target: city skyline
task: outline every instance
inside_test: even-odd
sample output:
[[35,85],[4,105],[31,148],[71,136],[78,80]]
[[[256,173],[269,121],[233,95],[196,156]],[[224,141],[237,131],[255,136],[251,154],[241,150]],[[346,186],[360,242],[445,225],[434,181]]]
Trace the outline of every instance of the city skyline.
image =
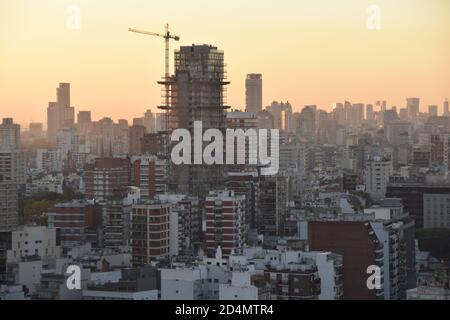
[[[389,107],[395,105],[399,109],[405,106],[406,97],[421,97],[421,111],[426,111],[429,105],[437,105],[441,114],[444,99],[450,97],[450,43],[449,1],[439,0],[427,2],[419,1],[345,1],[338,4],[331,1],[320,1],[315,4],[298,1],[283,1],[276,6],[269,2],[239,4],[233,0],[224,8],[201,1],[177,4],[178,11],[173,9],[173,4],[151,4],[141,1],[115,3],[79,1],[42,1],[38,4],[28,1],[1,0],[0,6],[0,117],[13,117],[18,123],[45,122],[48,102],[53,100],[55,85],[60,82],[70,82],[72,86],[72,106],[78,111],[91,110],[93,119],[109,116],[115,120],[122,118],[131,119],[150,109],[156,113],[160,101],[160,87],[156,82],[164,73],[163,40],[135,36],[126,31],[128,27],[137,27],[161,33],[164,23],[169,22],[174,33],[181,36],[181,43],[172,44],[170,61],[173,68],[173,50],[192,43],[205,43],[214,45],[224,51],[230,83],[227,103],[236,109],[245,109],[245,78],[248,73],[261,73],[264,79],[263,94],[263,108],[273,101],[289,101],[297,113],[306,105],[315,104],[329,112],[334,102],[350,101],[374,104],[378,100],[387,100]],[[381,10],[381,27],[378,31],[367,28],[368,5],[377,4]],[[66,10],[73,4],[80,6],[80,30],[70,30],[65,23],[72,12]],[[232,22],[215,23],[219,14],[233,16]]]

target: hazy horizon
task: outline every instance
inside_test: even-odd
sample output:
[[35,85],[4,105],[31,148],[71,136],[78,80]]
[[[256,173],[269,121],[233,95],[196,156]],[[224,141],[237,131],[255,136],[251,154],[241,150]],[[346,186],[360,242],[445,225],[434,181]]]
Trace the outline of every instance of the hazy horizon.
[[[181,42],[171,42],[171,67],[173,71],[173,50],[182,45],[205,43],[214,45],[225,52],[229,81],[227,102],[235,109],[245,109],[245,77],[247,73],[263,73],[263,106],[269,105],[273,101],[289,101],[296,112],[309,103],[329,111],[334,102],[374,103],[378,100],[386,100],[389,106],[405,107],[405,97],[421,97],[422,112],[430,105],[438,105],[441,114],[444,98],[450,98],[450,0],[395,0],[346,0],[340,1],[320,0],[315,3],[291,0],[247,2],[230,1],[224,6],[204,0],[164,3],[139,0],[124,1],[50,0],[0,0],[0,113],[0,117],[13,117],[17,123],[46,122],[47,103],[56,99],[56,88],[60,82],[70,82],[72,103],[76,111],[91,110],[93,119],[105,117],[131,119],[142,115],[147,108],[157,112],[156,105],[160,104],[160,86],[156,83],[164,73],[164,44],[162,39],[127,32],[132,27],[161,33],[165,23],[169,23],[173,32],[181,37]],[[81,10],[81,30],[69,30],[66,25],[68,5],[78,5]],[[381,8],[381,30],[367,29],[367,7],[374,4]]]

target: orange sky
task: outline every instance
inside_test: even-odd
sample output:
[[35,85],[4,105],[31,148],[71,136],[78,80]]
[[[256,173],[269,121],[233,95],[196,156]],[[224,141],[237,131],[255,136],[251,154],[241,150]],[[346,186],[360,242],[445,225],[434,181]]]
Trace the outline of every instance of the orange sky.
[[[335,101],[372,102],[385,98],[389,105],[403,107],[406,96],[418,96],[422,98],[424,111],[427,104],[438,104],[441,109],[444,98],[450,97],[450,0],[277,0],[243,1],[177,0],[167,1],[143,0],[0,0],[0,117],[14,117],[18,123],[45,122],[47,102],[55,100],[55,89],[59,82],[70,82],[72,86],[72,103],[76,110],[92,110],[94,120],[107,115],[114,119],[140,117],[147,108],[154,109],[160,102],[160,89],[156,82],[164,72],[164,45],[162,39],[129,33],[128,26],[160,32],[167,21],[182,40],[176,46],[197,43],[213,44],[224,50],[230,83],[227,102],[235,108],[243,108],[245,100],[244,80],[246,73],[255,72],[262,73],[264,81],[264,105],[274,100],[289,100],[297,111],[305,104],[316,104],[328,110]],[[381,30],[369,30],[366,25],[367,17],[366,8],[375,3],[381,8]],[[78,5],[81,10],[81,29],[73,32],[65,26],[68,18],[67,7],[72,4]]]

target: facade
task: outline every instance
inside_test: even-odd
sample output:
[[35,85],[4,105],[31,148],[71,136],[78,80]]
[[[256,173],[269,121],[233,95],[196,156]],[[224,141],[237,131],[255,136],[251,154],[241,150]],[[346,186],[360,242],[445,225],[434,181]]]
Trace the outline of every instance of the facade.
[[0,147],[13,150],[20,149],[21,142],[20,141],[20,125],[14,123],[12,118],[4,118],[2,124],[0,124]]
[[241,195],[245,196],[245,210],[246,214],[245,219],[246,232],[248,232],[248,229],[255,229],[257,224],[257,203],[258,205],[257,197],[259,190],[258,186],[259,184],[259,177],[257,171],[250,171],[246,172],[229,172],[228,175],[227,189],[233,191],[235,195]]
[[[430,199],[429,205],[427,205],[427,218],[431,219],[426,223],[431,225],[436,223],[441,225],[441,221],[445,223],[445,214],[442,218],[437,219],[437,216],[440,216],[444,213],[445,209],[442,209],[439,203],[439,209],[432,208],[440,202],[434,202],[437,204],[432,204],[432,198],[436,198],[440,201],[446,197],[444,196],[450,194],[450,186],[444,184],[438,185],[440,184],[433,185],[422,182],[406,182],[392,182],[388,185],[387,192],[387,197],[394,197],[402,199],[403,206],[405,211],[409,212],[411,218],[415,220],[416,228],[420,229],[425,227],[424,215],[426,206],[424,202],[425,194],[430,195],[426,198]],[[436,212],[436,216],[435,216],[434,211]],[[436,219],[435,223],[434,216]]]
[[287,177],[281,176],[265,176],[260,178],[257,197],[258,204],[257,205],[257,226],[258,232],[264,236],[264,241],[282,236],[284,227],[284,218],[286,214],[288,190]]
[[79,137],[76,128],[66,128],[57,130],[56,135],[56,150],[60,152],[61,158],[64,160],[70,160],[69,157],[70,155],[70,158],[78,152],[79,144]]
[[61,172],[62,168],[62,159],[60,151],[56,150],[38,149],[36,159],[36,166],[38,170],[43,171],[47,173],[52,173]]
[[130,186],[130,160],[127,158],[97,158],[85,165],[84,171],[85,193],[87,199],[94,199],[97,201],[104,201],[113,195],[115,191],[123,189]]
[[211,191],[209,195],[205,200],[206,227],[204,248],[205,246],[205,252],[208,257],[213,257],[218,247],[221,247],[224,257],[228,257],[233,252],[242,250],[246,242],[246,234],[245,219],[246,215],[245,208],[245,196],[236,195],[233,191]]
[[61,245],[67,248],[82,244],[86,242],[91,242],[95,246],[99,246],[102,221],[102,208],[96,203],[89,203],[83,200],[75,200],[65,203],[61,203],[54,205],[47,214],[49,228],[59,228]]
[[167,203],[171,205],[170,228],[170,254],[175,257],[180,256],[195,256],[203,245],[201,236],[202,230],[202,214],[200,206],[200,200],[196,197],[191,197],[184,195],[166,194],[155,197],[162,203]]
[[18,227],[19,219],[18,194],[17,189],[17,184],[10,179],[0,174],[0,231],[8,231],[14,229],[17,225]]
[[150,155],[142,155],[140,156],[131,156],[131,181],[133,186],[140,188],[140,195],[142,200],[150,200],[154,199],[156,195],[168,193],[168,167],[167,160]]
[[2,149],[0,145],[0,175],[3,175],[4,177],[13,181],[19,186],[26,184],[26,178],[25,174],[26,168],[26,159],[24,151],[17,149]]
[[129,136],[130,140],[129,145],[130,151],[129,149],[129,154],[134,155],[138,155],[142,153],[141,144],[141,140],[144,136],[146,132],[146,127],[142,125],[132,125],[134,126],[130,127]]
[[130,187],[125,191],[118,191],[111,197],[102,206],[103,241],[105,248],[119,249],[120,247],[129,245],[130,231],[132,205],[140,203],[140,192],[138,188],[134,187]]
[[343,298],[346,300],[370,300],[381,299],[385,296],[383,289],[370,291],[366,286],[367,277],[366,268],[372,265],[382,266],[383,260],[383,249],[370,224],[363,222],[341,221],[308,221],[302,228],[307,229],[307,237],[310,249],[314,251],[328,251],[335,252],[343,256]]
[[311,142],[316,140],[316,112],[315,107],[311,106],[306,106],[301,112],[298,118],[297,133],[299,136],[304,138]]
[[385,197],[388,183],[390,176],[393,172],[393,165],[391,160],[387,158],[375,157],[365,162],[367,163],[365,165],[364,176],[364,180],[366,188],[366,192],[370,194],[373,199],[380,199]]
[[131,215],[130,244],[132,252],[132,260],[134,266],[143,266],[149,264],[153,260],[161,258],[168,258],[170,254],[170,216],[171,208],[169,204],[164,204],[156,202],[150,202],[143,204],[133,205]]
[[424,228],[450,228],[450,194],[441,194],[423,193],[423,216]]

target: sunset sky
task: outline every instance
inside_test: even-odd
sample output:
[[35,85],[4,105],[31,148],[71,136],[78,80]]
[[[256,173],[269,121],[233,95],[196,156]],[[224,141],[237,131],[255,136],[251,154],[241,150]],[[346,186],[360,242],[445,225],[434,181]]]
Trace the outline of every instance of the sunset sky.
[[[72,87],[72,104],[77,110],[92,110],[94,120],[108,115],[114,119],[139,117],[148,108],[155,110],[160,101],[160,87],[155,83],[164,73],[164,39],[130,33],[126,30],[131,27],[162,33],[165,23],[170,23],[172,31],[181,37],[181,41],[170,45],[173,51],[174,46],[206,43],[215,45],[225,52],[229,80],[231,84],[228,88],[228,104],[235,108],[243,108],[245,103],[244,75],[254,72],[263,74],[264,105],[274,100],[289,100],[297,111],[307,104],[315,104],[329,111],[333,102],[345,100],[369,103],[382,99],[387,100],[389,106],[403,107],[407,96],[421,96],[423,110],[430,104],[438,104],[441,113],[443,100],[450,97],[450,0],[444,0],[232,0],[173,0],[169,1],[137,0],[0,0],[0,117],[14,117],[18,123],[45,122],[47,103],[56,99],[56,88],[59,82],[70,82]],[[367,6],[377,4],[381,9],[381,30],[368,30],[366,23],[368,17]],[[81,29],[73,31],[66,27],[68,5],[78,5],[81,10]]]

